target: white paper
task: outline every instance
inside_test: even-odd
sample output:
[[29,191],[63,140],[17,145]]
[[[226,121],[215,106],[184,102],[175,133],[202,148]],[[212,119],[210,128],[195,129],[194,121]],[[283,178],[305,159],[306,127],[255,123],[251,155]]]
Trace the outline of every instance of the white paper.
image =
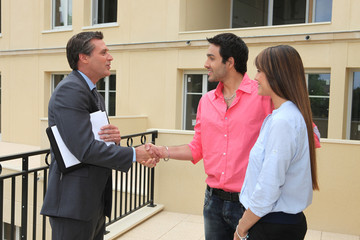
[[[56,125],[51,127],[53,134],[58,146],[64,162],[66,168],[68,168],[75,165],[80,163],[80,162],[69,150],[66,146],[62,139],[56,126]],[[90,116],[90,120],[92,124],[92,131],[94,135],[95,140],[102,141],[103,141],[100,137],[98,133],[100,130],[100,128],[108,124],[109,124],[107,116],[105,111],[96,111],[98,112],[91,113]],[[114,144],[114,142],[105,142],[107,145]]]
[[61,154],[66,168],[73,166],[80,163],[80,162],[68,149],[62,139],[56,126],[52,126],[51,128],[55,139],[59,148]]
[[[94,136],[95,140],[102,141],[103,141],[100,137],[98,133],[101,131],[101,127],[102,127],[109,124],[106,112],[104,111],[96,111],[98,112],[91,113],[90,116],[90,120],[92,124],[92,129]],[[114,142],[105,142],[108,146],[112,144],[114,144]]]

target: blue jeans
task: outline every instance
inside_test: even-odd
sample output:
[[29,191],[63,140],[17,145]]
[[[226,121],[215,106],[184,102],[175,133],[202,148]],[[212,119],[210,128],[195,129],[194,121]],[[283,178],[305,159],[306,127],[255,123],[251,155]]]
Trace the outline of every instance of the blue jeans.
[[238,202],[225,201],[214,195],[210,191],[206,189],[203,213],[204,217],[205,237],[206,240],[233,240],[234,233],[239,220],[242,216],[244,212],[242,205]]

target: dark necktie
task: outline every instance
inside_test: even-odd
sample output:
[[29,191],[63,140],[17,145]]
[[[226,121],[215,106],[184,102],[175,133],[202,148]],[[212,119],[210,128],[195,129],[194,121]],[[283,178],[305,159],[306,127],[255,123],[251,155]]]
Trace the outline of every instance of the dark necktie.
[[103,111],[105,110],[101,103],[101,100],[100,95],[95,86],[92,91],[94,95],[96,100],[95,99],[96,103],[96,104],[98,108],[98,109]]

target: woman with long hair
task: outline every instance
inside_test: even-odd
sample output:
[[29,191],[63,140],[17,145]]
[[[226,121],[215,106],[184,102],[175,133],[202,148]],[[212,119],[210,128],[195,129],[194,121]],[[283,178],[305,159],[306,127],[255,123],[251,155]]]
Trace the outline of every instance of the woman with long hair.
[[255,78],[258,82],[258,94],[271,97],[275,109],[264,121],[258,138],[250,153],[248,166],[242,190],[240,196],[240,202],[246,210],[237,227],[233,239],[261,240],[265,239],[278,240],[290,240],[304,239],[307,229],[306,219],[303,210],[311,204],[313,191],[318,189],[314,135],[311,109],[307,89],[303,64],[300,55],[292,46],[281,45],[264,49],[255,59],[255,64],[258,70]]

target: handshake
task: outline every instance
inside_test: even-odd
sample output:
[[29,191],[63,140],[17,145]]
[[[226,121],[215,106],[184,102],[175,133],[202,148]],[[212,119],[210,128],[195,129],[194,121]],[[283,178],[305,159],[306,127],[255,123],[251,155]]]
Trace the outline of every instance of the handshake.
[[[158,162],[159,162],[160,158],[168,158],[169,156],[168,150],[164,147],[158,146],[156,146],[150,143],[145,144],[135,148],[136,156],[136,161],[142,164],[147,167],[151,167],[149,168],[155,167]],[[102,127],[101,128],[99,134],[98,132],[100,139],[101,139],[106,142],[115,142],[115,144],[119,145],[120,143],[121,138],[119,129],[114,125],[110,124],[109,124]]]
[[166,158],[169,156],[168,151],[165,147],[160,146],[156,146],[150,143],[145,144],[135,148],[136,154],[136,161],[147,167],[151,168],[156,166],[156,165],[160,160],[160,158]]

